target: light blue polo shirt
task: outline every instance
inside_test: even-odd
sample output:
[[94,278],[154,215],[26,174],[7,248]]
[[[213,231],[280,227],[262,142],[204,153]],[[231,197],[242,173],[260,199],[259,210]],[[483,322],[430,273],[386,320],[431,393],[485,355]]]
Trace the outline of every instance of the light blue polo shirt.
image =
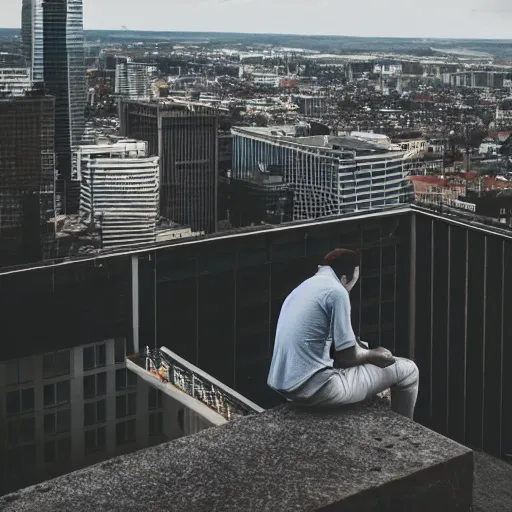
[[351,310],[349,294],[330,266],[320,266],[318,272],[291,292],[284,302],[278,321],[273,356],[267,383],[274,390],[285,394],[297,391],[300,387],[300,398],[306,398],[313,395],[326,382],[333,372],[333,361],[330,356],[330,350],[333,340],[337,352],[356,346],[356,340],[351,323]]

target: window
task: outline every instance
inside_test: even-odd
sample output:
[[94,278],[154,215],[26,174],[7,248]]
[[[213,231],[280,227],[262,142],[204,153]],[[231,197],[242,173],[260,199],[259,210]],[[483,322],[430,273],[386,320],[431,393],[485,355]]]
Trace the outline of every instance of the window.
[[152,410],[153,409],[158,409],[162,407],[162,400],[163,396],[161,391],[152,387],[150,387],[148,391],[148,409]]
[[53,378],[65,375],[69,375],[70,371],[70,351],[62,351],[64,352],[59,352],[45,355],[43,358],[43,379]]
[[132,416],[136,414],[136,393],[129,393],[131,394],[116,396],[116,418],[118,419],[123,418],[127,416]]
[[117,338],[115,341],[115,363],[124,363],[125,361],[125,339],[123,338]]
[[163,435],[163,412],[157,412],[149,415],[149,435],[152,436]]
[[100,452],[105,450],[106,446],[106,427],[99,427],[101,428],[85,431],[84,436],[84,446],[85,456],[96,452]]
[[71,413],[69,409],[59,411],[45,414],[44,419],[44,434],[47,435],[61,434],[70,432],[71,424]]
[[44,459],[45,463],[52,463],[57,461],[62,462],[70,460],[71,450],[71,437],[67,437],[62,439],[46,441],[44,445]]
[[100,423],[106,422],[106,399],[98,401],[84,404],[84,425],[85,427],[94,425]]
[[9,422],[7,426],[7,441],[10,446],[14,446],[18,444],[26,443],[34,441],[35,437],[35,417],[30,417],[28,418],[22,418]]
[[124,422],[118,423],[116,426],[116,443],[118,446],[134,442],[136,441],[136,424],[135,419]]
[[33,410],[35,405],[34,388],[28,388],[28,389],[12,391],[6,394],[6,410],[7,414],[15,414],[23,412],[28,412]]
[[116,370],[116,391],[122,391],[128,388],[135,388],[137,385],[137,375],[133,372],[123,368]]
[[94,375],[90,375],[83,378],[83,395],[84,399],[88,399],[98,397],[106,394],[106,382],[107,376],[106,372],[102,372]]
[[6,385],[17,385],[33,381],[33,358],[27,358],[25,359],[20,359],[11,361],[4,363],[5,381]]
[[46,385],[45,384],[43,391],[43,399],[45,408],[64,404],[70,402],[70,382],[69,380]]
[[106,344],[102,343],[89,347],[83,348],[83,370],[86,371],[105,366],[106,364]]

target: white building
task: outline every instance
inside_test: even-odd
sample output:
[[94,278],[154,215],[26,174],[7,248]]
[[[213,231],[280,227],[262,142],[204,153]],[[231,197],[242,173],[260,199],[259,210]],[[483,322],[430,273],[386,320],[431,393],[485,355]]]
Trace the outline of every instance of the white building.
[[115,93],[122,96],[130,99],[149,100],[154,96],[153,86],[154,78],[157,68],[146,63],[141,63],[133,62],[130,58],[124,57],[119,57],[116,64],[115,87]]
[[30,68],[0,68],[0,94],[5,93],[10,96],[24,96],[26,92],[30,90],[32,86]]
[[159,157],[147,157],[147,143],[127,140],[110,145],[79,147],[75,153],[76,175],[80,177],[80,215],[84,223],[92,223],[101,230],[102,248],[108,248],[146,244],[155,242],[158,211],[159,181]]
[[375,64],[374,67],[374,73],[392,77],[397,76],[402,74],[402,68],[403,70],[402,64]]
[[255,85],[273,87],[279,87],[280,79],[279,75],[272,73],[255,72],[251,74],[252,80]]

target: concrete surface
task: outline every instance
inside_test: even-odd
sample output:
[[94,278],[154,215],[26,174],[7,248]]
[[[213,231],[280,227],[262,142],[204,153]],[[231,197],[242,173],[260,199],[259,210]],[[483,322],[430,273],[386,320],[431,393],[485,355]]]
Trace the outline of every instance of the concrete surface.
[[468,449],[391,412],[386,405],[378,402],[370,402],[334,411],[306,411],[285,406],[231,422],[176,441],[117,458],[16,493],[0,499],[0,510],[5,512],[156,511],[210,512],[217,511],[327,511],[362,512],[378,510],[394,512],[469,511],[472,503],[473,453]]
[[500,460],[480,452],[475,452],[475,471],[474,494],[474,512],[507,512],[512,511],[512,465]]

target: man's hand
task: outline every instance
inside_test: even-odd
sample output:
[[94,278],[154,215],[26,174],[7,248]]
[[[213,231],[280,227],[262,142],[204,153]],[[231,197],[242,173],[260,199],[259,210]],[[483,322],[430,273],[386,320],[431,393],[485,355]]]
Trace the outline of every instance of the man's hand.
[[359,278],[360,274],[360,270],[359,266],[355,267],[355,268],[353,276],[350,282],[349,283],[346,275],[342,276],[341,281],[342,284],[349,293],[350,293],[356,284]]
[[369,354],[369,363],[382,368],[386,368],[392,365],[396,362],[391,352],[383,347],[378,347],[378,348],[371,350]]

